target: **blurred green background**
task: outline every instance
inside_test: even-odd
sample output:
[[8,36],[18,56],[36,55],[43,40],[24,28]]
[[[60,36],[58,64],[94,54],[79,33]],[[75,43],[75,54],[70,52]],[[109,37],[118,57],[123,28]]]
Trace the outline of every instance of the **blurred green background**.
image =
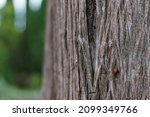
[[42,77],[41,76],[42,69],[43,49],[44,42],[45,26],[46,0],[0,0],[0,99],[40,99],[41,91],[40,93],[41,81]]

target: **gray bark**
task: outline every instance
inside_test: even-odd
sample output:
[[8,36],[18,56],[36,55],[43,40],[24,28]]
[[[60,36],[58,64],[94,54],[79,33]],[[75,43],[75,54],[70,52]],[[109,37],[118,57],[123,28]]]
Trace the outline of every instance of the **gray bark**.
[[43,84],[42,89],[43,95],[43,99],[150,99],[150,19],[150,0],[48,0],[47,21],[47,30],[45,44],[45,53],[43,73]]

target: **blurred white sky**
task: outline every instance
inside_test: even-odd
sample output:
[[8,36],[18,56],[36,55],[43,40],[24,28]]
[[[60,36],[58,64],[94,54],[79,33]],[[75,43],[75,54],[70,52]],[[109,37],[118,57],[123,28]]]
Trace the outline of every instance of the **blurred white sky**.
[[[42,1],[43,0],[29,0],[29,4],[31,9],[34,10],[38,10],[40,8]],[[24,8],[25,4],[26,6],[26,0],[13,0],[14,2],[15,7],[18,7],[18,9],[21,8],[21,9]],[[4,7],[6,3],[7,0],[0,0],[0,9]]]
[[[23,31],[25,29],[26,25],[26,1],[28,0],[13,0],[14,7],[15,11],[15,24],[18,29],[19,27],[20,32],[21,30]],[[29,0],[29,6],[31,10],[35,11],[39,10],[41,6],[42,0]],[[2,9],[5,5],[7,0],[0,0],[0,9]]]
[[0,0],[0,9],[6,4],[6,0]]

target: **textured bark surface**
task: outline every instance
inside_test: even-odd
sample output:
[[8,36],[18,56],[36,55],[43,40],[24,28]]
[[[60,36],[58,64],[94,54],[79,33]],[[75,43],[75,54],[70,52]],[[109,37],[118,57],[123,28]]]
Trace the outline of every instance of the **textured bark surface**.
[[43,73],[44,75],[42,91],[43,91],[43,99],[150,99],[150,19],[150,0],[48,0],[47,31],[45,45],[45,53]]

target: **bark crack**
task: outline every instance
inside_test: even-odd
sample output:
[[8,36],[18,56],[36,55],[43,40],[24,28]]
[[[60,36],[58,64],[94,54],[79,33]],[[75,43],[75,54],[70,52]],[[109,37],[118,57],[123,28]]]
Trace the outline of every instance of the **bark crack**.
[[90,98],[93,93],[91,92],[93,92],[94,76],[94,64],[95,54],[94,56],[95,50],[95,44],[96,40],[95,42],[96,28],[95,29],[96,25],[95,27],[96,21],[96,17],[95,19],[96,13],[96,0],[86,0],[86,9],[87,23],[87,27],[88,41],[89,57],[91,57],[87,59],[89,59],[90,66],[89,64],[91,73],[91,78],[86,80],[91,80],[92,89],[91,89],[92,91],[87,94],[91,96],[87,96]]
[[91,41],[95,39],[95,20],[96,6],[96,1],[94,0],[86,0],[86,8],[87,22],[87,28],[89,41]]

